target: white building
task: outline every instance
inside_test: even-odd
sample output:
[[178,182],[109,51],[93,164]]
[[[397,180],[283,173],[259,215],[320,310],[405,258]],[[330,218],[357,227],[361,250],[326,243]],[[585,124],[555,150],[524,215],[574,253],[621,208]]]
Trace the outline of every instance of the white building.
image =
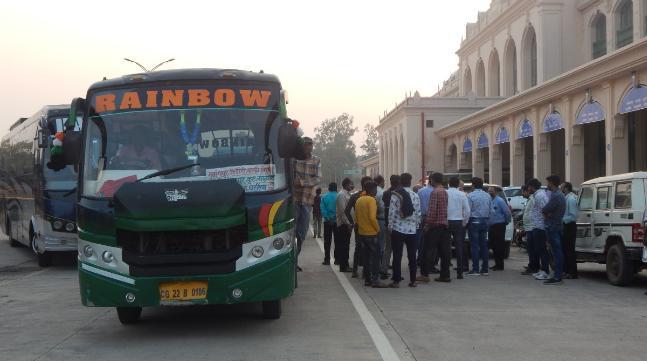
[[493,104],[500,102],[502,98],[498,97],[486,98],[476,98],[472,96],[454,97],[421,97],[417,92],[414,96],[406,98],[392,110],[381,118],[376,128],[379,134],[379,172],[388,179],[389,175],[407,172],[412,174],[416,180],[421,179],[423,174],[436,170],[443,170],[443,141],[434,131],[454,122],[459,119]]
[[503,96],[507,99],[444,127],[434,133],[443,144],[444,156],[436,156],[446,172],[466,172],[483,177],[491,183],[518,184],[533,176],[542,179],[551,174],[557,174],[576,184],[590,178],[647,168],[647,58],[647,0],[493,0],[489,10],[479,14],[477,23],[467,24],[465,38],[457,52],[459,59],[459,95],[489,98]]

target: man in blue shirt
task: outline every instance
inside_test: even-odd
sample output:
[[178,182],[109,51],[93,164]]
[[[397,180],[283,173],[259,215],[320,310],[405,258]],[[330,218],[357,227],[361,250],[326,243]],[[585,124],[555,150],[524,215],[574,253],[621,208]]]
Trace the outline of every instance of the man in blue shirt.
[[577,197],[573,191],[571,182],[566,182],[561,185],[561,193],[565,194],[566,202],[566,208],[563,220],[563,242],[564,264],[564,273],[562,277],[564,279],[578,279],[578,274],[575,250],[577,227],[576,221],[578,212]]
[[495,261],[495,265],[491,269],[494,271],[500,271],[504,270],[505,244],[505,230],[507,225],[511,220],[511,211],[504,199],[497,195],[497,189],[494,187],[489,187],[488,192],[492,198],[491,208],[489,220],[489,230],[488,234],[489,238],[488,242],[492,244],[493,252]]
[[554,285],[562,283],[563,262],[564,262],[561,240],[561,234],[563,227],[563,219],[566,207],[566,202],[564,194],[559,190],[560,180],[559,176],[552,175],[546,178],[548,183],[548,188],[551,193],[548,203],[544,207],[542,211],[545,218],[546,235],[551,248],[551,252],[554,260],[555,268],[554,276],[543,283],[547,285]]
[[[490,195],[483,190],[483,180],[475,176],[472,180],[473,191],[467,195],[471,212],[468,230],[471,245],[472,269],[467,275],[478,276],[480,275],[487,276],[489,271],[489,252],[486,234],[487,234],[492,200]],[[479,260],[481,261],[479,273]]]
[[[336,230],[336,209],[337,187],[337,183],[333,182],[329,184],[327,193],[323,195],[321,199],[320,208],[324,224],[324,253],[325,253],[323,265],[330,265],[330,250],[333,237],[335,242],[337,241],[336,236],[334,234]],[[335,257],[335,261],[337,264],[337,246],[335,245],[334,255]]]

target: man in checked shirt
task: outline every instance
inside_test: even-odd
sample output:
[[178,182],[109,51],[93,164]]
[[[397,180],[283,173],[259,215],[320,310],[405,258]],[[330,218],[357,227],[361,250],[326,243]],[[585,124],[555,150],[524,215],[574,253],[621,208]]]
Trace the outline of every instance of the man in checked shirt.
[[429,271],[432,261],[432,256],[434,249],[439,256],[441,263],[440,277],[433,279],[438,282],[450,282],[451,242],[448,227],[448,194],[443,185],[443,175],[440,173],[433,173],[430,178],[433,191],[430,196],[428,209],[424,227],[425,256],[423,260],[423,266],[421,269],[422,276],[419,276],[417,280],[424,282],[429,282]]
[[298,256],[301,250],[303,242],[306,238],[308,229],[317,186],[320,182],[321,173],[320,172],[320,159],[312,154],[313,146],[313,142],[311,138],[307,137],[302,138],[306,158],[303,160],[295,160],[294,167],[293,194],[295,209],[295,223],[297,243],[297,271],[303,271],[298,265]]

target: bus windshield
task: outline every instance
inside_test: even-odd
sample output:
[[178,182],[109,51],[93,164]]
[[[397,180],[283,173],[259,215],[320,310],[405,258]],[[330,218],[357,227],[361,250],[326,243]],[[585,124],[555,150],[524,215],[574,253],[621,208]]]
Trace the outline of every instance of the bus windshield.
[[107,114],[95,114],[88,117],[85,147],[83,183],[83,195],[93,197],[112,197],[121,185],[141,179],[156,172],[178,168],[184,168],[164,175],[151,177],[143,182],[168,182],[206,180],[236,179],[246,192],[265,192],[286,187],[285,162],[278,159],[277,142],[279,122],[275,120],[279,117],[278,110],[194,107],[187,108],[144,110]]

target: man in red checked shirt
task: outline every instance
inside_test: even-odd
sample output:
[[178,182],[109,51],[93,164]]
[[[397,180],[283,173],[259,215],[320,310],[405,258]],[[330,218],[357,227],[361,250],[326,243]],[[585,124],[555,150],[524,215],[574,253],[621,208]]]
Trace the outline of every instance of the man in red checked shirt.
[[450,236],[448,229],[448,219],[447,215],[448,205],[448,195],[443,186],[443,175],[440,173],[433,173],[430,178],[433,189],[430,197],[428,210],[424,228],[425,254],[421,271],[422,276],[417,279],[423,282],[429,282],[429,271],[432,259],[433,250],[436,250],[441,262],[441,266],[440,277],[433,279],[438,282],[450,282],[451,243]]

